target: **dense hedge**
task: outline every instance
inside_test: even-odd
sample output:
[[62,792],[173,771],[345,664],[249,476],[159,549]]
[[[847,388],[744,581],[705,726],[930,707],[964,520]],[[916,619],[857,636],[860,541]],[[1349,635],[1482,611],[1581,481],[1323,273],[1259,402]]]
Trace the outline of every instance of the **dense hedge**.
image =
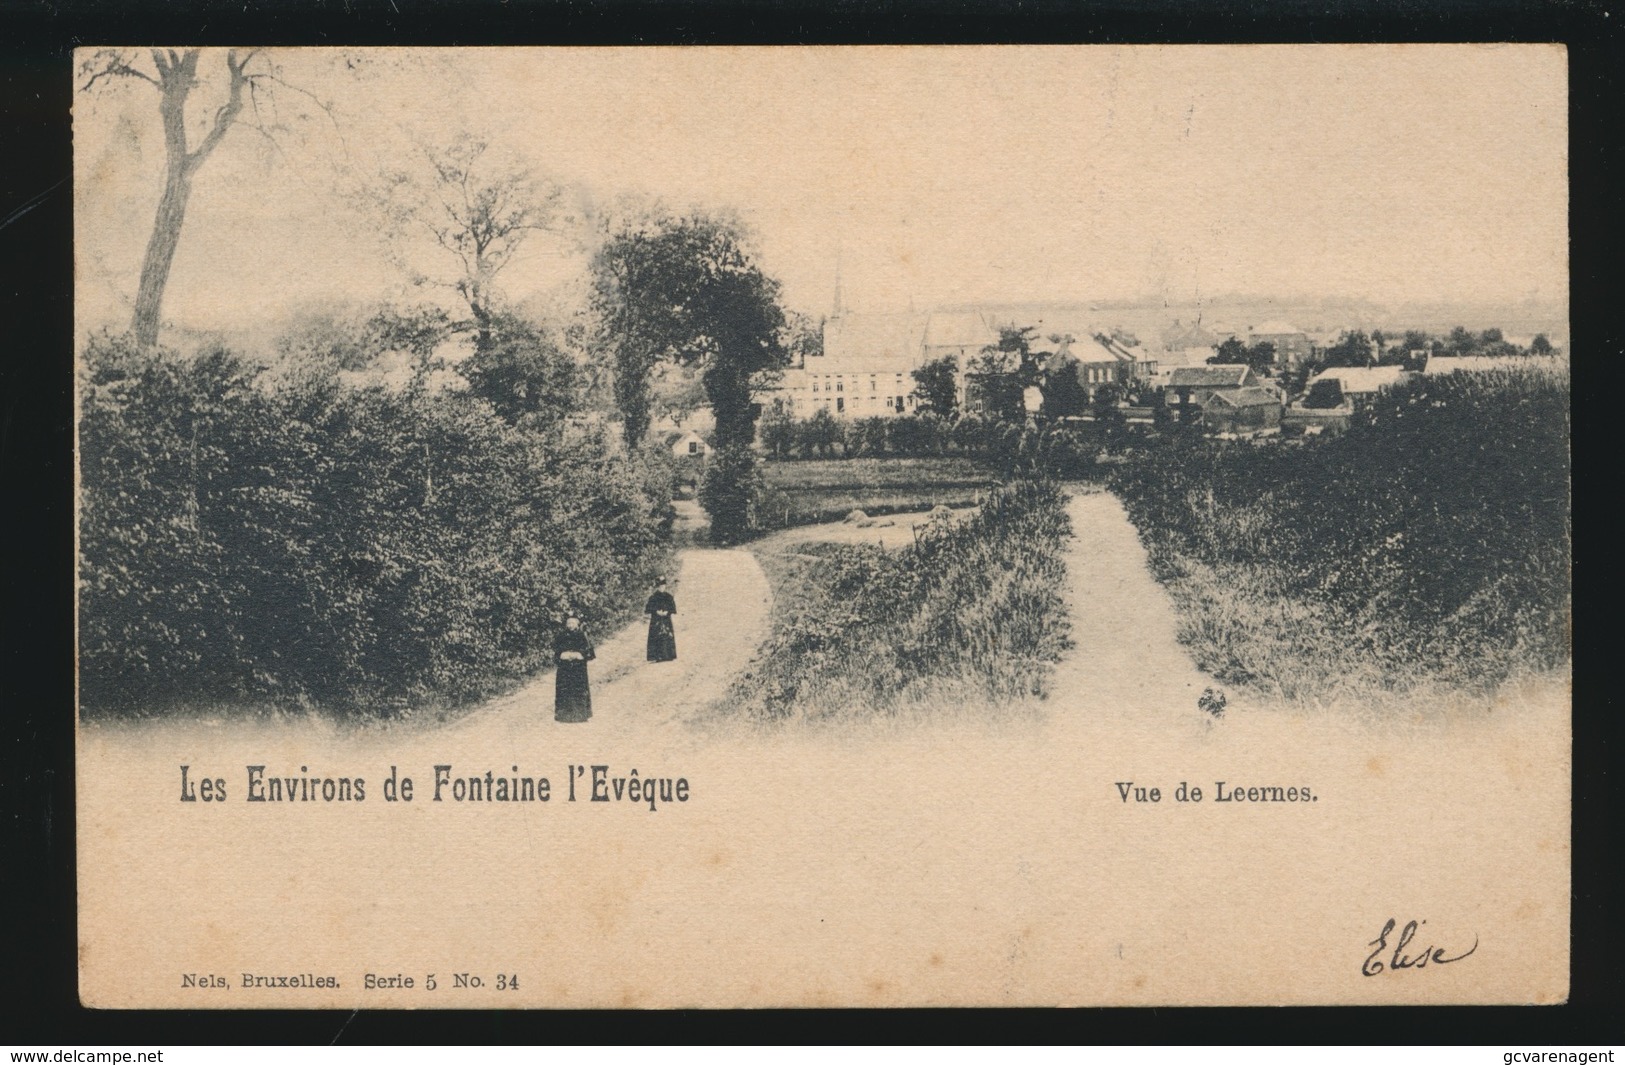
[[914,545],[892,552],[869,546],[833,546],[804,582],[808,598],[782,617],[744,675],[735,683],[725,704],[731,712],[760,720],[891,711],[903,706],[1003,703],[1015,698],[1045,694],[1053,665],[1069,645],[1063,550],[1069,531],[1062,492],[1051,482],[1019,481],[994,493],[974,516],[934,520]]
[[1186,438],[1139,454],[1116,470],[1113,484],[1146,542],[1160,576],[1175,586],[1200,663],[1229,679],[1262,683],[1306,697],[1339,686],[1342,676],[1371,665],[1390,688],[1430,679],[1492,685],[1523,669],[1555,667],[1569,658],[1571,536],[1567,372],[1526,370],[1419,377],[1383,396],[1338,438],[1259,446]]
[[759,439],[766,453],[777,460],[832,458],[898,458],[952,456],[973,458],[1002,470],[1006,475],[1039,473],[1063,478],[1085,478],[1095,475],[1096,457],[1104,450],[1116,450],[1146,435],[1092,422],[1046,423],[1034,426],[995,417],[963,413],[948,419],[931,413],[869,417],[842,422],[822,410],[799,422],[779,415],[764,418]]
[[219,349],[192,358],[136,352],[119,340],[101,339],[88,349],[80,424],[80,685],[85,712],[154,712],[216,700],[265,700],[316,705],[338,714],[402,712],[425,702],[472,698],[536,667],[561,611],[570,606],[599,621],[633,600],[667,557],[670,485],[624,460],[605,457],[601,440],[566,441],[559,427],[510,426],[484,401],[467,394],[344,388],[329,378],[266,389],[242,361]]

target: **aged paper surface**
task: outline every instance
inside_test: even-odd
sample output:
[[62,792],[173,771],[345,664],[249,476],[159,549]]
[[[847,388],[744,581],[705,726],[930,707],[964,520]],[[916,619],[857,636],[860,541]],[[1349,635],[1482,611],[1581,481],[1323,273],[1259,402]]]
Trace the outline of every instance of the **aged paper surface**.
[[[1368,685],[1310,684],[1313,661],[1243,668],[1204,651],[1202,626],[1247,604],[1168,577],[1109,472],[1175,432],[1143,409],[1228,340],[1275,351],[1243,402],[1206,396],[1190,447],[1274,447],[1293,424],[1309,455],[1326,425],[1360,422],[1363,373],[1425,380],[1450,358],[1528,363],[1549,344],[1567,358],[1566,55],[1549,46],[1166,47],[165,52],[85,49],[75,124],[77,296],[81,355],[78,809],[81,998],[90,1007],[648,1007],[1562,1002],[1568,990],[1570,719],[1567,661],[1520,662],[1542,638],[1472,601],[1450,616],[1467,661],[1502,639],[1511,665],[1485,684],[1436,672],[1414,684],[1354,638],[1338,648]],[[777,676],[757,652],[792,612],[784,574],[838,542],[910,551],[937,520],[876,494],[838,503],[875,514],[797,523],[736,545],[712,544],[691,486],[679,492],[669,538],[646,549],[675,599],[676,661],[654,662],[642,600],[605,604],[574,584],[564,606],[589,613],[591,720],[555,721],[554,638],[488,653],[531,670],[460,700],[427,688],[497,615],[469,608],[425,654],[449,657],[411,692],[318,689],[307,661],[366,637],[354,667],[384,691],[423,635],[373,599],[347,616],[315,601],[331,587],[403,582],[376,541],[333,562],[300,538],[367,485],[283,501],[339,460],[337,443],[263,455],[241,441],[286,429],[292,408],[254,405],[326,358],[334,393],[427,398],[465,388],[457,368],[493,307],[528,319],[581,365],[562,438],[614,450],[621,429],[591,283],[597,249],[649,218],[697,211],[736,217],[779,298],[820,340],[757,398],[796,417],[915,416],[914,378],[947,323],[1034,327],[1036,345],[1093,337],[1124,365],[1120,403],[1090,379],[1077,433],[1105,432],[1099,475],[1062,477],[1066,519],[1051,590],[1068,635],[1026,694],[744,715]],[[167,186],[162,102],[182,77],[183,210],[154,321],[170,364],[218,348],[261,356],[261,384],[194,392],[95,351],[140,319]],[[1388,334],[1327,405],[1292,400],[1293,344],[1330,379],[1354,331]],[[663,384],[648,438],[714,465],[715,431]],[[497,493],[414,472],[395,512]],[[439,423],[400,452],[424,462],[486,438]],[[809,447],[763,464],[808,470],[888,461]],[[276,588],[241,563],[298,550],[308,567]],[[1485,471],[1484,512],[1521,502],[1508,466]],[[449,577],[439,591],[387,600],[417,619],[459,594]],[[374,421],[320,440],[389,442],[391,398]],[[1008,465],[948,504],[986,514]],[[288,526],[226,529],[251,495]],[[384,332],[380,309],[431,328],[431,343]],[[979,594],[957,611],[1000,639]],[[569,567],[595,543],[543,544]],[[1276,412],[1258,424],[1225,412],[1254,401]],[[1385,354],[1411,331],[1440,347]],[[1426,595],[1425,552],[1402,555]],[[130,525],[148,491],[162,517]],[[254,663],[222,681],[227,657]]]

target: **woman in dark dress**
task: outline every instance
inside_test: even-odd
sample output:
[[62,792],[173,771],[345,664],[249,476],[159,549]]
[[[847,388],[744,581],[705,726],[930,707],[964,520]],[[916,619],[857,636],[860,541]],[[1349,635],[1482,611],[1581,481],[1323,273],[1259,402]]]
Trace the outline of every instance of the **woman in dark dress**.
[[674,598],[666,589],[666,582],[663,577],[656,580],[656,590],[646,603],[645,611],[650,618],[647,641],[647,660],[653,662],[671,661],[676,659],[675,639],[672,618],[676,611]]
[[555,696],[555,720],[561,722],[586,722],[591,716],[591,702],[587,663],[596,656],[591,643],[581,628],[578,617],[571,616],[566,619],[565,628],[556,635],[554,643],[554,657],[556,665]]

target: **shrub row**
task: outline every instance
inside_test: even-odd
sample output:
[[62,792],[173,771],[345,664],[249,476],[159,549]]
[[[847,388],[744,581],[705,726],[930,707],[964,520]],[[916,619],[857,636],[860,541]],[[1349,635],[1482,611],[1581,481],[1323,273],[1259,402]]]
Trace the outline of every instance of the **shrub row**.
[[1022,480],[995,492],[975,515],[933,520],[914,545],[890,552],[875,546],[834,546],[805,576],[806,598],[777,620],[772,634],[730,693],[726,704],[735,712],[761,720],[891,711],[906,705],[1001,702],[1044,693],[1054,664],[1068,646],[1069,623],[1062,594],[1065,577],[1063,546],[1069,530],[1062,493],[1053,483]]
[[319,706],[336,714],[381,714],[477,696],[536,667],[561,612],[571,608],[600,623],[631,601],[668,556],[669,488],[657,474],[605,455],[601,443],[507,423],[483,400],[467,394],[344,388],[327,378],[266,388],[242,361],[219,349],[192,358],[136,352],[121,341],[102,339],[90,345],[80,424],[80,684],[85,712],[155,712],[212,701],[266,700]]
[[1007,467],[1023,464],[1030,469],[1037,463],[1043,470],[1062,477],[1083,476],[1092,465],[1095,454],[1122,431],[1116,426],[1106,427],[1083,423],[1028,428],[1018,421],[968,414],[947,418],[928,412],[910,415],[880,416],[842,421],[821,410],[808,419],[794,421],[782,415],[764,417],[759,432],[762,448],[776,459],[887,457],[912,457],[950,455],[972,457]]
[[1160,577],[1171,582],[1185,609],[1188,635],[1202,663],[1225,679],[1259,682],[1305,698],[1338,687],[1354,669],[1373,667],[1384,685],[1401,689],[1428,679],[1492,685],[1521,670],[1554,667],[1569,658],[1571,529],[1567,373],[1505,371],[1417,378],[1382,397],[1341,436],[1287,448],[1175,438],[1116,467],[1112,481],[1147,545]]

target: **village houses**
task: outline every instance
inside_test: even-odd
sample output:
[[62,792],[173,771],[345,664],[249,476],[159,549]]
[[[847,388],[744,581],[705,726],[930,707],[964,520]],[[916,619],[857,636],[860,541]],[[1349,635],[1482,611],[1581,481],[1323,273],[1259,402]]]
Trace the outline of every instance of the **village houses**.
[[1308,379],[1305,396],[1314,394],[1317,384],[1324,382],[1334,382],[1343,398],[1343,402],[1352,410],[1365,409],[1380,394],[1407,379],[1410,375],[1400,366],[1373,366],[1369,367],[1339,367],[1326,369]]
[[1032,347],[1042,370],[1050,373],[1076,362],[1081,383],[1091,396],[1101,385],[1148,382],[1158,369],[1154,358],[1127,345],[1121,335],[1096,329],[1062,309],[1030,308],[1007,311],[853,312],[839,309],[824,321],[822,352],[807,355],[801,364],[785,369],[777,386],[761,394],[764,403],[800,419],[821,409],[840,419],[912,414],[919,408],[913,371],[947,356],[955,361],[958,402],[963,406],[974,406],[971,366],[987,347],[998,343],[1003,326],[1032,326],[1037,333]]

